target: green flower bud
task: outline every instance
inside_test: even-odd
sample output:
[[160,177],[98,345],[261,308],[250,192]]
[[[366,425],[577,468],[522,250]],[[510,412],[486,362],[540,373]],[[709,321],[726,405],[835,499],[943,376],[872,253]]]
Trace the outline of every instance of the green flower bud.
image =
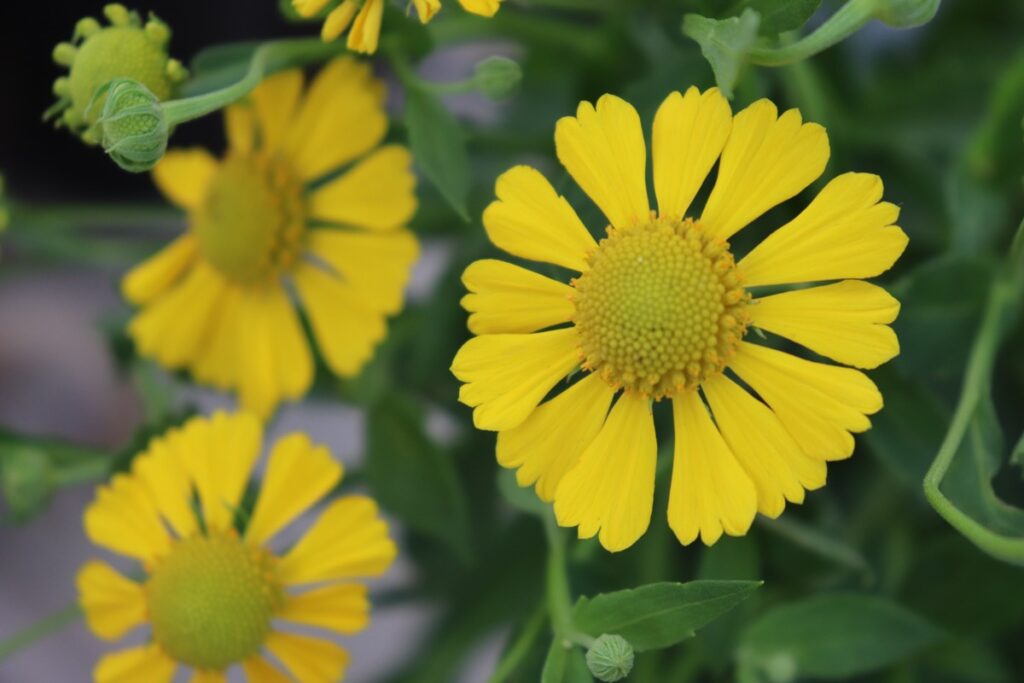
[[96,125],[106,95],[105,91],[94,105],[98,90],[116,79],[131,79],[142,84],[161,101],[172,99],[179,85],[187,78],[187,72],[179,61],[170,58],[167,48],[171,33],[168,26],[154,16],[145,21],[138,14],[119,4],[109,4],[102,11],[109,25],[103,25],[96,18],[86,17],[78,21],[71,41],[60,43],[54,50],[53,57],[55,62],[68,68],[68,75],[57,78],[53,90],[59,101],[45,113],[44,118],[57,117],[58,124],[67,127],[89,144],[98,143],[102,136]]
[[475,66],[474,81],[478,90],[487,97],[494,100],[499,100],[509,96],[517,89],[522,79],[522,70],[518,63],[508,58],[497,56],[492,56],[481,61]]
[[53,490],[53,474],[50,460],[44,450],[32,446],[12,445],[2,444],[3,456],[0,460],[0,488],[10,515],[15,521],[24,522],[37,514],[48,502]]
[[634,650],[626,639],[618,635],[603,634],[595,641],[586,654],[586,662],[591,674],[600,681],[607,683],[612,683],[625,679],[632,670],[634,663]]
[[4,231],[9,226],[9,210],[8,210],[4,194],[4,179],[2,174],[0,174],[0,232]]
[[925,24],[932,20],[938,11],[941,0],[877,0],[874,15],[879,20],[889,26],[896,28],[914,28]]
[[118,79],[98,91],[96,96],[106,95],[102,114],[96,123],[103,148],[122,169],[136,173],[149,170],[162,158],[166,151],[170,134],[169,124],[159,98],[140,82],[128,79]]

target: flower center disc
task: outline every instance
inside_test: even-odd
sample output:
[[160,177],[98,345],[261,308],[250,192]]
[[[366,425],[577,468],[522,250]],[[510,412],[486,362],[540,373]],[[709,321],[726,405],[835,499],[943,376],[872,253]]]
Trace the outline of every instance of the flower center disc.
[[302,187],[283,163],[258,156],[231,155],[225,160],[212,180],[205,199],[194,217],[193,228],[204,257],[229,278],[244,283],[265,279],[293,263],[299,252],[301,240],[305,232],[305,216]]
[[688,391],[723,370],[746,331],[748,317],[744,309],[750,297],[743,288],[727,243],[709,236],[693,219],[678,221],[659,218],[646,225],[625,230],[612,230],[589,258],[590,269],[574,281],[577,326],[585,369],[597,372],[608,384],[657,399]]
[[272,614],[283,594],[274,575],[271,556],[262,549],[246,545],[232,534],[212,533],[207,536],[196,536],[180,541],[156,567],[146,585],[149,610],[155,640],[169,656],[180,662],[201,669],[219,671],[256,653],[270,630]]

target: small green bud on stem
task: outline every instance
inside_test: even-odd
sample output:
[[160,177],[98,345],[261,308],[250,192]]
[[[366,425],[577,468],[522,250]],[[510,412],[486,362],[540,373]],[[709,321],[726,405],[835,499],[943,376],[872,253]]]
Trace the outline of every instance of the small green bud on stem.
[[892,28],[913,28],[926,24],[934,18],[940,6],[941,0],[877,0],[874,17]]
[[511,59],[499,56],[493,56],[483,60],[476,65],[474,75],[474,82],[480,93],[493,100],[498,100],[508,97],[519,87],[523,77],[522,70],[519,64]]
[[166,151],[170,134],[170,128],[159,98],[141,83],[130,79],[118,79],[97,91],[97,97],[105,91],[107,95],[102,114],[98,119],[99,141],[105,150],[122,169],[136,173],[149,170],[161,159]]
[[586,663],[591,674],[600,681],[607,683],[612,683],[623,680],[627,677],[633,668],[635,655],[632,647],[628,641],[621,636],[612,634],[602,634],[593,644],[586,653]]
[[5,445],[3,456],[0,460],[0,487],[10,515],[15,521],[27,521],[45,506],[53,491],[53,474],[50,460],[45,451],[33,446]]

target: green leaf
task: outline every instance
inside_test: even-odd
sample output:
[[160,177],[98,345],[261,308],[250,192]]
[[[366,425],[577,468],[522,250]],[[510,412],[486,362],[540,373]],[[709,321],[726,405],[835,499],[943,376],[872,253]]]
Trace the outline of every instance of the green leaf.
[[627,639],[637,652],[668,647],[693,636],[695,630],[712,621],[749,597],[762,583],[757,581],[695,581],[688,583],[656,583],[633,589],[598,595],[592,598],[581,597],[573,609],[573,622],[578,629],[595,637],[604,634],[617,634]]
[[762,36],[774,36],[781,33],[798,29],[804,25],[819,8],[822,0],[742,0],[737,10],[752,9],[760,15],[760,22],[759,31]]
[[469,221],[467,204],[470,185],[470,165],[463,132],[460,125],[437,97],[421,88],[406,87],[405,121],[413,155],[424,174],[437,188],[441,194],[464,221]]
[[540,683],[592,683],[593,679],[588,670],[584,655],[581,650],[571,644],[567,647],[562,640],[555,638],[552,642],[543,666]]
[[937,641],[941,632],[921,617],[886,599],[865,595],[824,595],[781,606],[766,613],[748,628],[741,639],[738,656],[745,668],[751,667],[766,672],[788,671],[791,675],[785,680],[794,680],[798,677],[841,679],[867,674],[907,659]]
[[422,414],[419,408],[407,398],[393,394],[376,405],[369,415],[366,475],[374,494],[382,506],[399,517],[409,527],[431,535],[447,543],[464,560],[469,560],[467,505],[451,459],[430,440],[424,431]]
[[710,64],[719,87],[724,95],[731,99],[741,68],[746,61],[747,53],[757,37],[760,19],[757,11],[747,8],[740,16],[719,20],[709,18],[694,14],[684,16],[683,33],[697,42],[701,47],[702,53]]

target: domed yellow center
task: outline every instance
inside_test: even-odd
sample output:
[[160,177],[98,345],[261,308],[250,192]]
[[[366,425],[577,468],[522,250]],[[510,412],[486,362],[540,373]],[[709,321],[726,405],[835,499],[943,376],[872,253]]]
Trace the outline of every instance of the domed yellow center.
[[207,670],[221,670],[258,652],[270,630],[272,615],[284,594],[274,574],[273,559],[264,549],[248,546],[234,535],[214,532],[208,535],[198,535],[178,542],[169,554],[157,564],[146,585],[149,612],[155,640],[169,656],[186,665]]
[[657,399],[687,391],[722,371],[747,330],[748,318],[745,309],[750,297],[743,288],[727,243],[710,235],[691,219],[680,221],[657,218],[646,225],[626,230],[612,230],[589,257],[590,269],[574,281],[576,314],[574,320],[578,332],[584,368],[598,373],[608,384]]
[[305,209],[302,184],[282,161],[261,156],[232,154],[222,163],[212,180],[204,200],[193,216],[193,229],[205,259],[231,279],[244,284],[266,279],[293,264],[299,254],[305,231]]

